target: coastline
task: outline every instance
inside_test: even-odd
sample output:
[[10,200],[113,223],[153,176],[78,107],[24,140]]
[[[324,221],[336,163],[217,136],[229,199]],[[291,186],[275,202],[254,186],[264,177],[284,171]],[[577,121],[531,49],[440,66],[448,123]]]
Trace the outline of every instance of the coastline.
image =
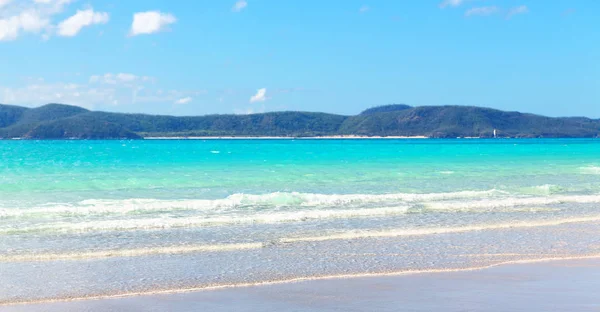
[[[418,278],[422,276],[434,276],[442,274],[462,274],[483,272],[497,268],[507,267],[534,266],[542,266],[554,263],[559,263],[567,264],[580,261],[589,261],[594,262],[600,276],[600,254],[590,254],[592,255],[540,258],[515,260],[499,262],[486,265],[471,267],[448,269],[412,270],[393,272],[365,273],[342,275],[333,275],[291,278],[292,279],[225,285],[204,286],[188,288],[162,290],[102,295],[83,297],[11,302],[0,303],[2,310],[11,307],[24,307],[40,305],[61,304],[93,302],[112,300],[133,300],[140,298],[159,296],[173,296],[190,294],[194,295],[222,291],[238,292],[243,290],[276,287],[281,287],[287,285],[296,285],[328,282],[339,283],[346,281],[355,280],[366,283],[382,278],[402,279],[407,278]],[[30,310],[17,310],[21,312]]]
[[[166,310],[174,307],[178,311],[194,311],[201,309],[216,311],[271,311],[294,308],[298,311],[336,311],[354,307],[354,311],[389,311],[400,305],[415,311],[446,310],[464,310],[466,302],[473,304],[472,309],[490,311],[517,311],[540,310],[541,305],[552,307],[563,304],[565,310],[581,310],[582,306],[598,309],[600,305],[595,289],[600,288],[600,254],[591,256],[521,260],[494,264],[487,266],[461,269],[336,276],[313,278],[302,278],[249,285],[223,286],[195,289],[165,291],[84,298],[78,298],[0,305],[3,311],[83,311]],[[512,304],[511,309],[504,305],[497,305],[504,302]],[[382,306],[376,309],[373,305]]]
[[[5,217],[0,223],[6,249],[0,256],[2,281],[0,305],[21,302],[23,306],[66,304],[86,305],[106,302],[129,303],[140,299],[194,297],[227,293],[234,297],[265,289],[275,292],[296,287],[300,291],[324,286],[324,293],[336,289],[338,284],[355,283],[368,290],[380,279],[420,281],[456,273],[485,274],[478,271],[507,265],[537,263],[534,267],[545,266],[542,261],[593,259],[600,257],[597,234],[600,229],[596,207],[600,201],[597,155],[600,148],[594,141],[571,145],[560,142],[535,141],[531,144],[450,144],[420,141],[334,141],[324,145],[317,141],[299,141],[290,148],[282,148],[283,141],[207,142],[203,144],[151,144],[120,142],[75,143],[61,142],[8,148],[6,181],[18,181],[14,189],[4,188],[1,205]],[[50,184],[56,193],[37,195]],[[236,157],[217,157],[210,155],[230,152]],[[22,160],[41,156],[37,162]],[[522,165],[523,155],[528,155],[526,166]],[[56,167],[57,158],[65,165]]]
[[345,135],[338,135],[334,136],[325,136],[303,137],[293,137],[271,136],[212,136],[168,137],[144,137],[143,140],[301,140],[306,139],[310,140],[321,139],[427,139],[430,137],[422,136],[367,136]]

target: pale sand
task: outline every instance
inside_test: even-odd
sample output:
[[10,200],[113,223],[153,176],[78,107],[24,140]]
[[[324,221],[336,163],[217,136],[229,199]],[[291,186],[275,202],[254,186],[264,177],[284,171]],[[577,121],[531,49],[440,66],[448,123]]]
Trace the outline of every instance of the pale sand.
[[474,271],[435,273],[408,275],[318,280],[260,286],[235,288],[174,294],[152,295],[107,299],[10,306],[0,306],[0,311],[6,312],[25,311],[224,311],[436,311],[600,311],[600,258],[505,265]]
[[423,136],[368,136],[346,135],[339,135],[337,136],[330,136],[308,137],[288,137],[266,136],[254,136],[256,137],[248,136],[201,136],[179,137],[144,137],[145,140],[300,140],[305,139],[309,140],[316,139],[426,139],[429,137]]

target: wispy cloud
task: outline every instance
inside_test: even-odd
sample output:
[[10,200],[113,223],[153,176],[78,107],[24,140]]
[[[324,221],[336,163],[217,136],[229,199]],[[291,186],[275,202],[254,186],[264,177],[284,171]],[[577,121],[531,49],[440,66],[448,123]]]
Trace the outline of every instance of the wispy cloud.
[[245,0],[240,0],[236,2],[232,8],[232,11],[235,12],[239,12],[246,8],[248,5],[247,1]]
[[54,18],[60,15],[70,3],[74,2],[74,0],[36,0],[32,1],[0,0],[0,41],[8,41],[15,40],[23,34],[32,34],[39,35],[46,40],[53,35],[57,27]]
[[452,7],[457,7],[461,5],[467,1],[468,0],[445,0],[439,4],[440,9],[441,8]]
[[34,106],[50,103],[60,103],[76,105],[88,108],[110,108],[116,106],[125,106],[138,103],[147,104],[153,103],[167,105],[172,103],[181,104],[189,103],[195,98],[208,92],[204,90],[194,90],[160,89],[156,78],[127,73],[112,74],[108,74],[91,76],[87,81],[81,81],[83,77],[76,74],[71,76],[67,81],[57,81],[51,82],[39,77],[26,77],[23,84],[12,86],[0,86],[0,103],[8,103],[17,105]]
[[480,7],[472,8],[466,11],[465,14],[466,17],[479,16],[488,16],[496,13],[499,12],[499,8],[495,6],[488,6],[484,7]]
[[526,5],[522,5],[520,6],[511,8],[508,12],[507,14],[507,18],[510,18],[514,16],[514,15],[525,14],[529,12],[529,10],[527,6]]
[[0,9],[7,5],[11,2],[13,1],[11,0],[0,0]]
[[119,73],[115,74],[111,73],[107,73],[102,75],[92,75],[89,79],[89,83],[98,83],[114,85],[117,84],[125,84],[153,82],[155,81],[155,77],[145,76],[140,76],[128,73]]
[[267,100],[268,99],[266,95],[267,89],[265,88],[260,88],[262,89],[258,89],[255,95],[253,95],[250,99],[250,103],[261,102],[263,102]]
[[193,100],[192,97],[183,97],[185,98],[181,98],[175,101],[175,104],[186,104],[192,101]]
[[109,20],[109,14],[105,12],[96,12],[92,9],[88,9],[86,10],[78,10],[76,14],[68,18],[61,22],[58,26],[58,35],[62,36],[71,37],[77,35],[81,30],[84,27],[96,24],[106,24]]
[[233,113],[237,115],[246,115],[253,114],[264,113],[266,110],[266,106],[263,104],[259,106],[261,107],[255,107],[257,106],[252,107],[242,108],[235,108],[233,109]]
[[130,32],[130,36],[135,36],[145,34],[151,34],[159,32],[164,30],[167,26],[176,22],[177,20],[175,16],[171,14],[158,11],[149,11],[145,12],[139,12],[134,14]]
[[371,8],[367,5],[363,5],[359,10],[359,13],[365,13],[369,11],[370,11]]
[[63,103],[84,106],[82,107],[92,108],[98,105],[117,105],[122,104],[121,100],[131,95],[131,91],[112,88],[99,88],[84,84],[59,82],[57,83],[47,83],[39,80],[39,82],[17,87],[0,87],[0,98],[3,103],[9,103],[19,105],[33,106],[50,103]]

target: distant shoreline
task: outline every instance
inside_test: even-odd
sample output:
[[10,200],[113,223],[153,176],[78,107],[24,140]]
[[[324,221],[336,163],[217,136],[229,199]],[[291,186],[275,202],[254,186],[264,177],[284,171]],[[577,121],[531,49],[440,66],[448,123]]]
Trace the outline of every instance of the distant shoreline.
[[390,140],[394,139],[401,140],[407,140],[414,139],[421,140],[425,139],[448,140],[491,140],[514,139],[518,140],[553,139],[594,140],[600,139],[595,137],[505,137],[500,137],[496,138],[486,137],[462,137],[442,138],[422,136],[316,136],[304,137],[268,136],[180,136],[166,137],[142,137],[133,139],[129,138],[22,138],[18,137],[12,138],[0,138],[0,141],[98,141],[107,140],[111,141],[132,140],[186,140]]
[[324,136],[302,137],[293,137],[271,136],[191,136],[187,137],[183,136],[177,137],[144,137],[143,140],[214,140],[248,140],[255,139],[260,140],[264,139],[277,140],[284,140],[307,139],[427,139],[430,137],[422,136],[356,136],[352,135],[346,136],[339,135],[341,136]]
[[88,110],[80,107],[60,104],[50,104],[35,108],[20,107],[0,104],[0,138],[46,139],[144,139],[183,140],[286,139],[371,139],[478,138],[600,138],[600,120],[582,117],[561,118],[511,112],[479,107],[455,106],[428,106],[412,107],[405,105],[391,105],[375,107],[351,116],[314,112],[293,112],[288,111],[241,115],[174,116],[114,113]]

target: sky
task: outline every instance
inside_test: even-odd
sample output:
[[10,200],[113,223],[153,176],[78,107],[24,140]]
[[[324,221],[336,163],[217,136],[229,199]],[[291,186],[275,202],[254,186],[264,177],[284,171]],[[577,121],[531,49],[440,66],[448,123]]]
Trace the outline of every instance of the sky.
[[584,116],[600,118],[600,0],[407,0],[199,0],[195,1],[123,0],[0,0],[0,103],[34,107],[49,103],[73,104],[95,110],[177,115],[242,114],[287,110],[355,114],[369,107],[395,103],[415,106],[432,105],[470,105],[556,116]]

